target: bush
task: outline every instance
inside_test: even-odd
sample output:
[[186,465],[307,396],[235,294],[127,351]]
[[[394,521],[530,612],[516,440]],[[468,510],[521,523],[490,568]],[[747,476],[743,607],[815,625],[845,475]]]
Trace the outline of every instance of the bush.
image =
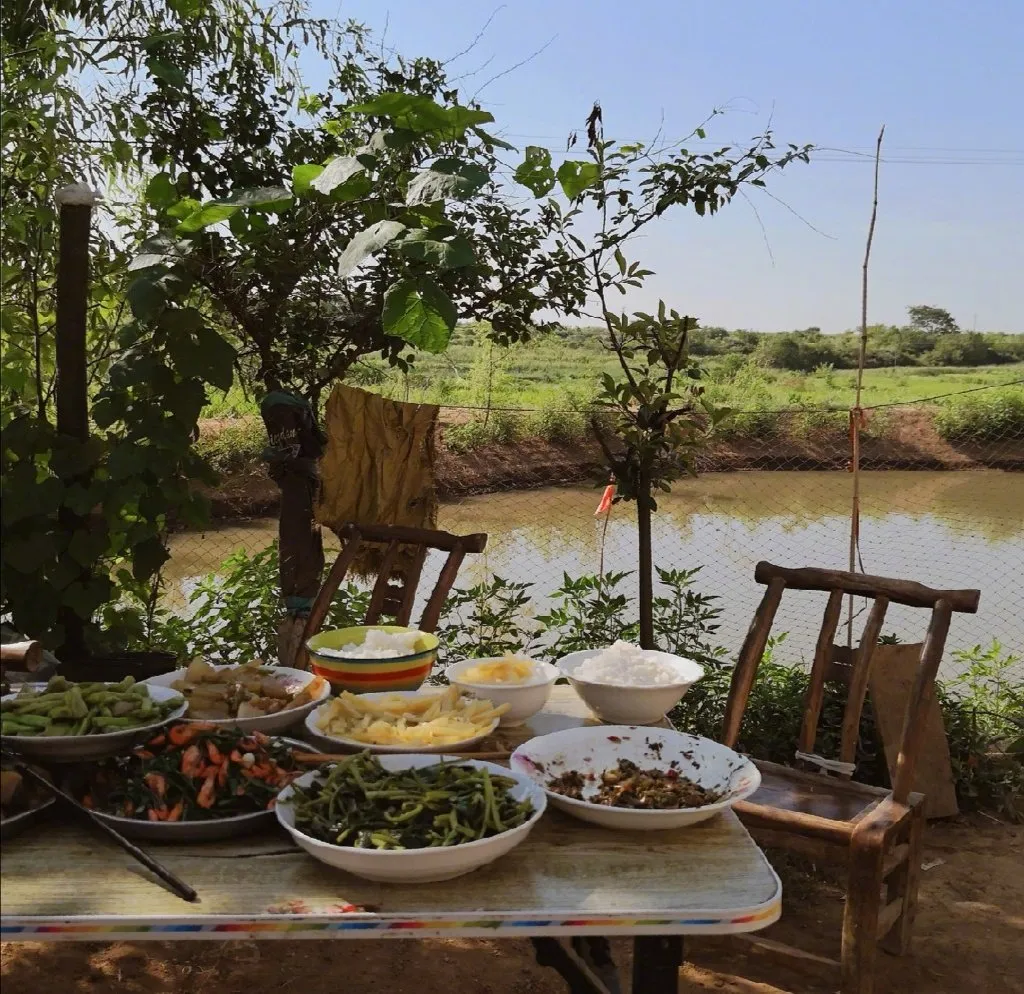
[[536,437],[552,443],[571,444],[581,442],[589,437],[589,427],[583,412],[565,410],[563,406],[546,406],[531,415],[526,426],[526,431],[529,436]]
[[987,391],[947,400],[936,412],[934,422],[937,430],[942,437],[952,442],[979,441],[999,441],[1024,438],[1024,389],[1008,387],[1000,390]]
[[228,473],[243,469],[259,461],[267,442],[265,427],[259,417],[248,416],[226,420],[215,431],[203,432],[196,444],[196,451],[207,460],[217,473]]
[[465,422],[446,426],[443,435],[445,447],[454,453],[466,453],[489,444],[508,444],[522,437],[522,427],[521,416],[509,411],[490,411],[486,419],[481,414]]

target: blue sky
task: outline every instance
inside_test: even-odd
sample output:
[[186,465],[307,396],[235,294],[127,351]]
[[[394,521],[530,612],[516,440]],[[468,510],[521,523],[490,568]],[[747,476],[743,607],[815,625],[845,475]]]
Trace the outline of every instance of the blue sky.
[[[947,307],[967,329],[1024,331],[1024,0],[734,0],[729,4],[670,0],[507,0],[506,4],[443,0],[312,0],[315,16],[359,20],[401,53],[448,59],[469,46],[493,13],[493,20],[474,47],[449,67],[467,96],[475,94],[496,117],[496,131],[518,146],[540,144],[562,150],[568,131],[581,126],[595,98],[601,102],[608,137],[648,139],[661,127],[667,136],[684,136],[715,107],[729,108],[710,133],[716,144],[747,140],[772,120],[778,139],[845,151],[822,151],[810,166],[793,166],[768,187],[796,213],[763,196],[753,196],[764,230],[750,206],[739,200],[713,220],[673,214],[628,253],[658,273],[626,304],[648,308],[658,297],[709,324],[775,330],[816,325],[830,332],[859,323],[861,266],[870,207],[872,173],[870,155],[880,124],[886,125],[878,223],[871,265],[869,321],[902,324],[907,304],[924,303]],[[494,78],[527,58],[527,64]]]

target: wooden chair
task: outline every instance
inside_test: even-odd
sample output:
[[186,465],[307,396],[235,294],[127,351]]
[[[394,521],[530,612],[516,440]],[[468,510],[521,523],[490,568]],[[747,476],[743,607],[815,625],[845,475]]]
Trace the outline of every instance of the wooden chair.
[[[321,630],[333,599],[364,543],[386,544],[377,578],[373,586],[364,624],[373,625],[381,622],[382,617],[393,618],[396,625],[409,625],[421,573],[428,551],[432,549],[446,551],[448,555],[422,613],[418,626],[421,631],[434,632],[446,601],[466,553],[482,553],[487,543],[487,534],[454,535],[448,532],[398,526],[346,524],[339,533],[343,546],[313,604],[304,629],[294,666],[308,668],[307,640]],[[412,559],[399,563],[402,547],[414,549]]]
[[[786,589],[830,592],[815,651],[796,756],[803,769],[758,761],[763,783],[757,792],[734,809],[758,842],[811,855],[848,861],[848,882],[839,961],[801,951],[785,944],[752,937],[745,943],[751,951],[798,968],[825,968],[838,977],[842,994],[871,994],[876,944],[897,955],[907,952],[915,913],[924,823],[923,795],[911,790],[925,719],[953,611],[975,613],[981,596],[978,590],[934,590],[913,582],[821,569],[786,569],[760,561],[755,570],[755,581],[767,586],[741,650],[733,675],[724,724],[723,743],[734,748],[740,739],[742,718],[781,598]],[[852,782],[859,727],[874,652],[890,602],[931,609],[931,617],[920,656],[916,678],[906,708],[900,747],[891,790]],[[826,681],[839,679],[848,686],[838,762],[815,756],[815,743]],[[858,646],[853,652],[834,644],[844,597],[851,594],[874,600]]]

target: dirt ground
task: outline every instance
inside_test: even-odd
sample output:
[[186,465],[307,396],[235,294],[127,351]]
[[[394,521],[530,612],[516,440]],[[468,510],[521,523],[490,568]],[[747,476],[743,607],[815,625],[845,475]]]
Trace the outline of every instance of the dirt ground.
[[[2,946],[2,994],[35,994],[40,991],[81,994],[158,994],[188,990],[192,994],[379,994],[565,994],[559,977],[535,964],[529,943],[522,941],[398,940],[329,942],[213,942],[85,944],[6,944]],[[927,837],[917,925],[912,953],[903,959],[880,953],[876,994],[1021,994],[1024,990],[1024,829],[975,815],[931,826]],[[842,908],[841,890],[825,878],[770,854],[783,879],[786,897],[784,919],[762,934],[831,955],[836,954]],[[713,943],[694,939],[687,944],[689,962],[680,976],[680,994],[779,994],[826,994],[829,988],[798,974],[783,975],[777,967],[761,967],[713,949]],[[629,967],[629,942],[616,942],[615,956],[626,978]]]

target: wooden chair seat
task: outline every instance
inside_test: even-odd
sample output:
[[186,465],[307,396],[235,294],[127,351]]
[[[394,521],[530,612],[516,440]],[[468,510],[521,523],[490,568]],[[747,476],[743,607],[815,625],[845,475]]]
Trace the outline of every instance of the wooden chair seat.
[[889,793],[888,789],[835,778],[826,780],[819,775],[775,764],[758,762],[762,777],[762,784],[758,791],[737,808],[744,808],[762,806],[796,812],[846,825],[850,828]]

